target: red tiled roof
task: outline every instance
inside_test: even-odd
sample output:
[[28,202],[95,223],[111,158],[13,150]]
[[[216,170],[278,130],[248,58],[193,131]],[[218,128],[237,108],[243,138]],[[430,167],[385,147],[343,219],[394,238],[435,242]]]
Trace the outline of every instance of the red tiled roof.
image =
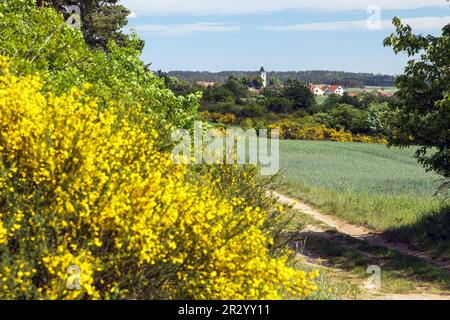
[[339,87],[340,86],[332,85],[334,86],[331,86],[327,89],[331,91],[336,91]]

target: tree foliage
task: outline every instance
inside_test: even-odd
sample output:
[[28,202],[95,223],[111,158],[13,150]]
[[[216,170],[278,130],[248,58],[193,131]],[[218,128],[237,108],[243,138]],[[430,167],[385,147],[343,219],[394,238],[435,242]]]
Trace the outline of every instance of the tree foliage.
[[[228,166],[225,172],[218,166],[216,175],[199,174],[192,177],[191,167],[174,164],[170,152],[160,147],[161,141],[168,136],[161,126],[190,128],[197,115],[198,95],[179,97],[165,87],[164,80],[149,72],[139,57],[135,36],[124,47],[110,39],[106,52],[88,47],[80,31],[66,26],[62,15],[50,7],[38,8],[33,0],[5,0],[0,2],[0,222],[0,299],[171,299],[255,299],[301,298],[317,289],[314,281],[318,272],[306,273],[288,266],[286,254],[275,255],[272,251],[276,243],[271,235],[274,225],[266,217],[270,215],[279,216],[281,209],[274,210],[272,200],[255,187],[256,179],[239,166]],[[80,290],[70,290],[70,271],[72,267],[79,267]],[[226,196],[219,191],[227,189]]]
[[[109,109],[99,110],[95,97],[75,88],[60,96],[42,90],[44,80],[37,75],[19,76],[10,73],[7,59],[0,56],[0,220],[0,299],[261,299],[302,298],[318,289],[313,281],[317,272],[306,273],[286,266],[286,256],[279,258],[271,256],[268,245],[274,239],[262,228],[266,223],[267,212],[247,204],[241,195],[230,200],[217,195],[211,184],[219,184],[216,178],[207,185],[188,178],[188,167],[174,164],[170,153],[161,152],[154,146],[159,137],[152,120],[141,107],[124,108],[120,101],[110,102]],[[70,271],[71,266],[79,269],[79,288],[70,291]]]
[[4,0],[0,5],[0,53],[11,58],[11,68],[22,74],[45,73],[49,81],[45,83],[54,93],[62,93],[68,88],[86,83],[93,84],[92,90],[97,96],[100,108],[106,108],[111,100],[120,101],[129,108],[140,104],[151,114],[158,119],[157,123],[162,127],[171,126],[190,128],[197,117],[198,97],[193,94],[179,97],[165,87],[164,81],[148,70],[146,66],[140,58],[140,52],[137,48],[140,41],[136,35],[131,35],[126,45],[121,46],[111,39],[108,45],[108,52],[91,48],[86,44],[80,31],[66,25],[63,16],[50,7],[41,8],[35,6],[35,3],[23,0]]
[[399,18],[395,18],[393,22],[396,28],[396,32],[386,39],[384,45],[393,47],[395,53],[406,53],[410,58],[403,75],[397,78],[398,93],[396,106],[399,111],[395,119],[395,127],[390,136],[390,145],[405,147],[413,145],[421,146],[417,152],[418,160],[430,171],[434,171],[446,178],[450,178],[450,23],[444,27],[440,36],[414,34],[410,26],[402,24]]
[[[304,83],[326,84],[333,85],[341,85],[345,87],[362,87],[366,86],[391,87],[395,85],[395,77],[391,75],[382,75],[366,73],[358,73],[334,71],[329,71],[317,70],[315,71],[270,71],[268,77],[269,83],[276,85],[278,80],[283,83],[290,79],[297,80]],[[232,74],[239,78],[254,78],[259,76],[259,72],[245,71],[224,71],[215,73],[211,72],[191,71],[173,71],[168,74],[184,80],[193,82],[198,81],[211,81],[224,83]],[[270,83],[273,78],[276,83]]]
[[[65,6],[78,5],[81,11],[82,31],[85,39],[89,46],[107,50],[109,41],[113,40],[118,44],[122,46],[127,43],[128,37],[122,31],[123,27],[127,25],[128,21],[127,18],[131,12],[123,6],[118,4],[119,0],[43,0],[37,0],[37,5],[41,7],[49,5],[67,16]],[[143,49],[143,41],[137,43],[139,49]]]
[[283,96],[293,102],[293,109],[295,110],[304,109],[308,109],[315,104],[315,98],[313,93],[309,90],[308,86],[296,80],[290,80],[286,82],[285,87],[283,91]]

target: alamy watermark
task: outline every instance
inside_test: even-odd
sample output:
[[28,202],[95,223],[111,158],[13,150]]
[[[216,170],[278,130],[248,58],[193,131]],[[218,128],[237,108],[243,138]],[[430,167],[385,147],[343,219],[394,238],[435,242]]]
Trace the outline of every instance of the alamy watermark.
[[255,130],[257,129],[244,129],[235,127],[222,130],[218,129],[206,129],[203,122],[195,122],[193,137],[189,131],[181,129],[177,130],[172,133],[172,141],[177,143],[172,152],[173,161],[177,164],[224,164],[231,165],[235,164],[242,165],[248,164],[257,165],[261,168],[261,175],[267,176],[276,174],[279,170],[280,159],[279,142],[279,130],[271,130],[269,138],[267,129]]
[[379,266],[375,265],[371,265],[366,269],[367,274],[370,274],[369,278],[365,281],[364,285],[365,289],[372,290],[377,290],[381,289],[381,269]]
[[69,275],[67,279],[66,284],[68,290],[80,290],[81,288],[81,280],[80,282],[81,268],[76,265],[72,265],[67,268],[67,274]]
[[370,30],[380,30],[382,27],[381,13],[381,9],[380,7],[376,5],[372,5],[367,8],[367,14],[369,14],[370,15],[366,22],[367,28]]

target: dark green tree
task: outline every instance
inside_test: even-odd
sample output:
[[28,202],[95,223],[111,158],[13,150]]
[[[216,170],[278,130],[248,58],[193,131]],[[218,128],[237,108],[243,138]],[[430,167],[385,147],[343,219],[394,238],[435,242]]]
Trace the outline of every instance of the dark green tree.
[[360,100],[357,96],[352,96],[345,92],[341,98],[340,101],[341,104],[346,104],[351,105],[357,108],[361,108],[363,106]]
[[207,88],[203,95],[203,102],[209,103],[230,102],[234,102],[236,98],[233,95],[230,91],[221,86],[222,87],[215,87],[211,88],[211,87]]
[[263,95],[267,98],[278,98],[282,97],[282,88],[270,87],[266,87],[263,93]]
[[275,77],[273,78],[271,78],[269,82],[269,86],[280,87],[282,86],[282,84],[281,80]]
[[369,114],[365,111],[360,110],[350,105],[344,104],[335,107],[329,111],[329,115],[331,116],[332,122],[330,123],[333,128],[340,129],[344,129],[351,132],[355,134],[366,134],[370,133],[371,126],[370,128]]
[[270,98],[266,98],[266,106],[269,111],[276,113],[286,113],[286,114],[292,111],[293,106],[293,102],[290,100],[285,98],[271,97]]
[[403,75],[399,76],[396,84],[399,90],[396,95],[396,107],[398,111],[390,137],[390,145],[394,146],[407,147],[412,145],[420,146],[416,154],[419,161],[429,171],[433,171],[443,176],[449,181],[450,175],[450,24],[445,26],[440,36],[414,34],[410,26],[402,24],[399,18],[394,18],[393,22],[397,31],[384,41],[385,46],[392,46],[396,54],[405,53],[410,57]]
[[372,92],[368,92],[366,93],[360,94],[360,96],[362,108],[367,109],[368,109],[371,104],[373,103],[380,102],[385,102],[379,100],[385,99],[389,100],[389,98],[387,98],[379,97],[376,93]]
[[251,79],[247,77],[243,77],[241,80],[242,85],[248,88],[252,86],[252,81]]
[[329,94],[323,104],[323,108],[324,110],[328,110],[340,104],[341,102],[341,96],[340,96],[336,94]]
[[262,89],[263,87],[263,82],[262,78],[258,77],[252,80],[252,87],[256,89]]
[[288,80],[285,85],[282,96],[293,102],[293,110],[306,109],[310,109],[315,103],[315,97],[306,84],[304,84],[296,80]]
[[256,104],[250,104],[245,106],[244,106],[240,112],[239,111],[239,116],[243,118],[253,118],[251,119],[262,117],[267,113],[267,110],[264,106]]
[[224,88],[228,90],[233,93],[233,95],[237,98],[245,98],[247,95],[248,90],[247,89],[242,83],[240,80],[233,76],[230,76],[226,83],[224,84]]
[[[37,0],[37,5],[40,6],[50,5],[62,13],[67,17],[69,16],[65,8],[66,6],[79,5],[81,13],[82,31],[85,39],[90,47],[100,48],[106,51],[109,41],[114,40],[118,45],[123,46],[128,42],[128,36],[122,32],[123,27],[127,25],[128,21],[127,18],[131,12],[123,6],[118,4],[120,0]],[[144,43],[141,41],[138,45],[140,50],[142,50]]]

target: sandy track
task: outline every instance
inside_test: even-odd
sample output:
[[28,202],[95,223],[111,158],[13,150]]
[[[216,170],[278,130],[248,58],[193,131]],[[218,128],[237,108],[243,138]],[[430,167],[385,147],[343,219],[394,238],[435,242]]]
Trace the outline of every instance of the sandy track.
[[430,254],[412,249],[406,244],[394,243],[380,233],[375,232],[362,226],[354,225],[324,214],[310,205],[301,202],[285,196],[272,190],[273,195],[278,198],[280,203],[293,206],[293,208],[298,210],[335,229],[340,233],[361,240],[365,241],[371,245],[384,247],[412,256],[422,259],[450,273],[450,261],[432,257]]

